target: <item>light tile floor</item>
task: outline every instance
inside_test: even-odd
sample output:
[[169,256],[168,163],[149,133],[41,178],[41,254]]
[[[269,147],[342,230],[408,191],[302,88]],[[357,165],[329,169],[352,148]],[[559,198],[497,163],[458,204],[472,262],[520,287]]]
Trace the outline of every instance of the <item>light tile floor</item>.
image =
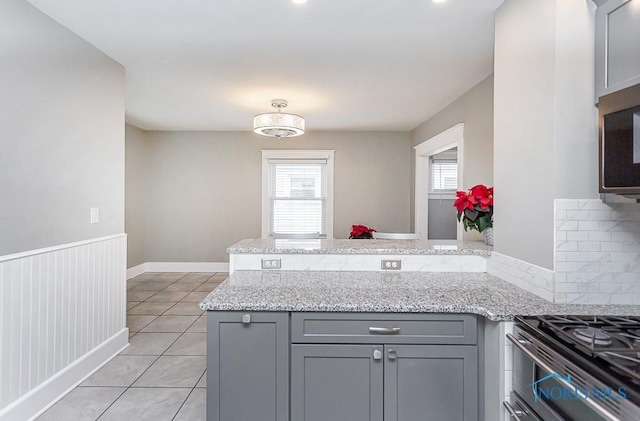
[[36,421],[147,421],[194,421],[205,420],[205,397],[206,319],[203,311],[198,308],[198,303],[227,277],[227,273],[146,273],[128,281],[127,324],[130,331],[130,345],[124,350],[39,417]]

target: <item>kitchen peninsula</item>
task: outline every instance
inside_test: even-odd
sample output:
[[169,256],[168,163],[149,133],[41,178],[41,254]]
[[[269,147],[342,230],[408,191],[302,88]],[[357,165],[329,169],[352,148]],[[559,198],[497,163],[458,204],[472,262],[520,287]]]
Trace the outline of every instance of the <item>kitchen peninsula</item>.
[[[505,381],[504,323],[517,315],[554,314],[611,314],[640,315],[640,308],[631,306],[556,305],[485,273],[491,250],[482,244],[449,242],[349,240],[301,240],[282,242],[275,240],[244,240],[228,248],[235,266],[228,279],[201,302],[201,308],[208,311],[208,420],[256,419],[286,421],[315,421],[338,420],[387,421],[419,418],[419,414],[431,414],[434,420],[500,420]],[[264,260],[280,259],[281,269],[260,269]],[[383,261],[401,261],[399,269],[384,269]]]

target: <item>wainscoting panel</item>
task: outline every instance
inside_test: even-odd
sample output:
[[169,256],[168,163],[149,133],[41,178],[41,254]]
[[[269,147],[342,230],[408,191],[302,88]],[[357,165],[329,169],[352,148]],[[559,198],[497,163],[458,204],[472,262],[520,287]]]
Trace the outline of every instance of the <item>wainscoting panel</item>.
[[[0,420],[17,406],[27,403],[28,398],[62,372],[125,329],[126,283],[126,235],[122,234],[55,247],[0,257]],[[46,394],[55,396],[67,390],[50,391]],[[73,385],[62,385],[58,383],[57,387],[69,387]]]

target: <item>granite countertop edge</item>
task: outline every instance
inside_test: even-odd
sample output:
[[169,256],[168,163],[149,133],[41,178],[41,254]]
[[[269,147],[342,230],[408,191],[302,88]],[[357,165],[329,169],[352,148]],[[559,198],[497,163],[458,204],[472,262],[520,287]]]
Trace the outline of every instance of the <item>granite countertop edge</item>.
[[318,254],[322,255],[333,254],[344,254],[351,255],[358,254],[367,255],[388,254],[407,255],[467,255],[490,256],[493,248],[478,241],[462,242],[450,240],[380,240],[360,239],[356,240],[342,239],[312,240],[307,243],[303,241],[294,241],[290,243],[285,240],[261,239],[244,239],[226,248],[229,254]]
[[626,305],[582,305],[553,303],[486,273],[438,272],[405,272],[390,274],[382,272],[338,272],[289,271],[275,272],[253,271],[237,271],[200,302],[200,309],[210,311],[316,312],[373,313],[440,313],[475,314],[496,322],[513,320],[514,316],[558,315],[585,315],[640,316],[640,306]]

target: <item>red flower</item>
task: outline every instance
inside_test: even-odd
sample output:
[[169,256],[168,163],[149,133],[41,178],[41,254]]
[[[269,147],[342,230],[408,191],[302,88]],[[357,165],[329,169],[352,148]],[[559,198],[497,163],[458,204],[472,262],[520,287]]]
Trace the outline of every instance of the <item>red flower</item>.
[[469,228],[477,230],[481,232],[486,229],[493,226],[493,211],[494,199],[493,195],[494,191],[493,187],[487,187],[481,184],[470,188],[467,192],[463,191],[456,192],[457,197],[454,203],[454,207],[458,210],[458,221],[463,222],[465,231]]
[[454,206],[458,209],[458,213],[462,213],[467,208],[473,210],[477,201],[476,197],[469,193],[461,191],[456,192],[457,198],[454,203]]
[[363,225],[352,225],[352,230],[350,234],[350,237],[359,237],[363,235],[363,234],[367,234],[373,232],[377,231],[376,230]]
[[482,210],[487,210],[491,206],[493,206],[493,187],[489,188],[483,185],[476,185],[470,189],[470,195],[473,195],[477,200],[477,202]]

